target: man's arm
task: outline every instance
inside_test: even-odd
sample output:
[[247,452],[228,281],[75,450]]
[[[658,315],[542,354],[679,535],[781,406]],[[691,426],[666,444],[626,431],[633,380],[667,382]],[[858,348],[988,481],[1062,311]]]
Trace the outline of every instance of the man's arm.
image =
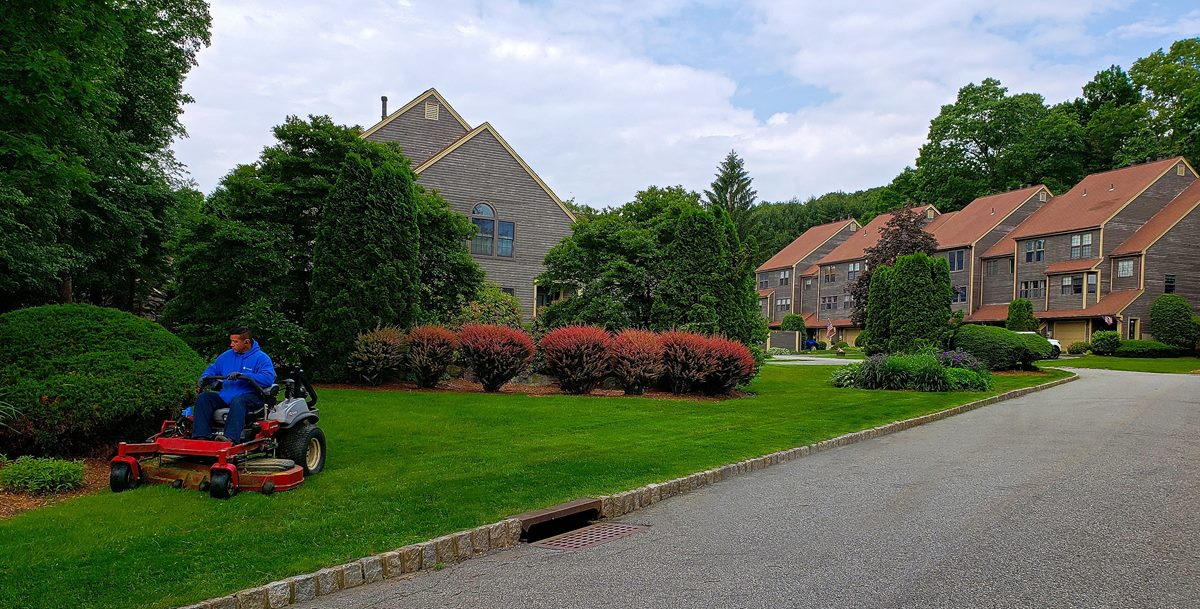
[[276,376],[272,361],[268,355],[260,351],[259,356],[254,359],[253,369],[250,373],[245,375],[252,379],[264,388],[268,387],[275,382]]

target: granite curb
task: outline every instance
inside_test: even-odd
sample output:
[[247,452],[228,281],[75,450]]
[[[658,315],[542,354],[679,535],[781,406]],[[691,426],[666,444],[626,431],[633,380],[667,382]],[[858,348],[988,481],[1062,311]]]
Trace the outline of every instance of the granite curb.
[[[278,609],[384,579],[416,574],[516,546],[522,533],[521,522],[513,517],[502,521],[451,534],[303,575],[299,575],[184,607],[179,609]],[[941,411],[843,435],[805,446],[778,451],[762,456],[720,466],[664,482],[650,484],[628,491],[601,497],[601,518],[614,518],[642,509],[660,501],[714,484],[723,480],[824,451],[887,435],[1078,380],[1078,375],[1039,385],[1015,390]]]

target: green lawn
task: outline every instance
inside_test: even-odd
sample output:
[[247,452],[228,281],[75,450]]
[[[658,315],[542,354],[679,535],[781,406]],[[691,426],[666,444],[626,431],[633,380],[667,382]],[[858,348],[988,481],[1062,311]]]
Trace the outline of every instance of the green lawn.
[[[248,492],[220,502],[203,493],[156,486],[119,494],[103,492],[26,513],[0,524],[0,607],[59,608],[82,607],[163,607],[183,605],[395,548],[578,497],[611,493],[897,420],[937,411],[982,397],[982,393],[931,394],[833,389],[826,382],[832,367],[768,366],[750,388],[755,397],[719,402],[617,398],[330,390],[321,392],[322,426],[330,439],[328,468],[298,489],[268,497]],[[998,392],[1070,375],[1062,370],[1043,374],[996,377]]]
[[1092,368],[1128,371],[1168,373],[1189,373],[1200,370],[1200,358],[1195,357],[1159,358],[1130,358],[1107,356],[1088,355],[1078,358],[1054,361],[1039,362],[1039,365],[1059,367]]

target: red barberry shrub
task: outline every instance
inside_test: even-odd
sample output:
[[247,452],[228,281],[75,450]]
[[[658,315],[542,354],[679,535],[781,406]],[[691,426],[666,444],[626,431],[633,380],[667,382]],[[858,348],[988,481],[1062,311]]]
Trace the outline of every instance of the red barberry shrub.
[[561,327],[547,333],[539,343],[545,372],[558,378],[561,391],[570,394],[588,394],[608,375],[610,368],[612,338],[604,328],[578,325]]
[[713,366],[700,386],[701,391],[708,395],[728,394],[737,387],[747,384],[757,374],[757,366],[752,353],[744,344],[721,337],[709,337],[707,341],[708,358]]
[[494,392],[525,369],[533,358],[534,346],[530,336],[522,330],[501,326],[477,324],[467,324],[459,331],[460,355],[483,386],[484,391]]
[[626,395],[640,395],[644,393],[645,388],[654,384],[663,373],[663,346],[659,336],[651,331],[630,329],[621,332],[613,341],[612,373],[620,380]]
[[409,352],[409,367],[419,387],[431,388],[436,386],[453,360],[454,353],[458,347],[458,337],[448,329],[438,326],[427,325],[413,328],[408,334]]
[[696,333],[676,331],[669,331],[661,334],[661,339],[663,350],[663,379],[672,392],[676,394],[688,393],[698,388],[713,370],[715,365],[712,352],[708,347],[708,339]]

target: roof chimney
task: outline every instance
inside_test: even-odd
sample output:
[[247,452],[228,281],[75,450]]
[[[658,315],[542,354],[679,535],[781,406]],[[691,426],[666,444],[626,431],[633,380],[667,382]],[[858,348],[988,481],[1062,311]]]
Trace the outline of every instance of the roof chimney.
[[381,120],[386,119],[388,114],[387,104],[388,100],[387,96],[381,96]]

